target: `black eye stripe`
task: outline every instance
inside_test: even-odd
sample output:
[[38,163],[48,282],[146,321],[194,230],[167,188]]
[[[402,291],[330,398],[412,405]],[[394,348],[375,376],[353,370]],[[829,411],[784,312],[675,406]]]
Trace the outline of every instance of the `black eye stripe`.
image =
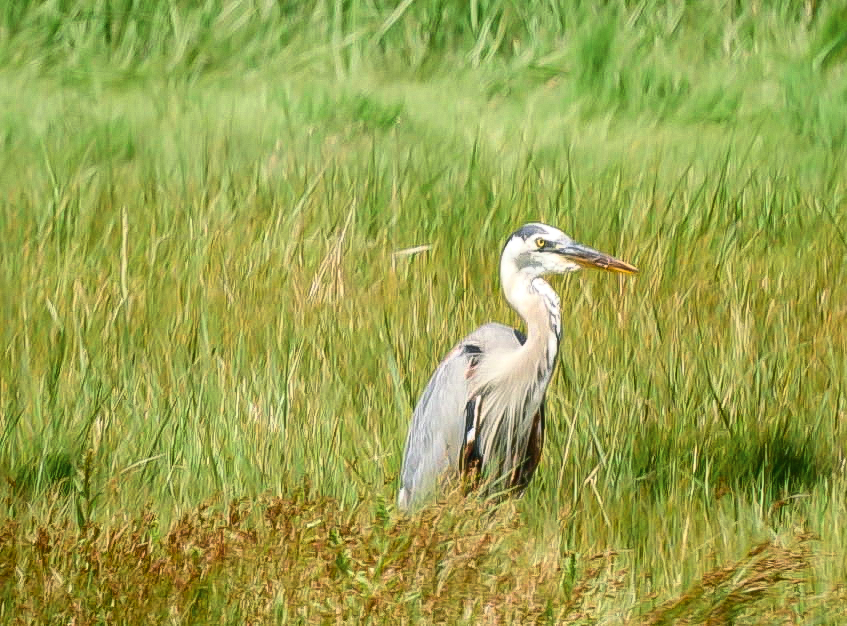
[[513,233],[512,237],[519,237],[526,241],[530,239],[530,237],[537,235],[542,235],[547,232],[544,226],[536,223],[531,223],[525,225]]

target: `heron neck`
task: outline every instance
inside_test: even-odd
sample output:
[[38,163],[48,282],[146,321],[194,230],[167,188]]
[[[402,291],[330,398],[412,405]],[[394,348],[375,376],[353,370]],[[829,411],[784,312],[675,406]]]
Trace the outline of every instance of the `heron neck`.
[[546,358],[549,369],[552,371],[560,339],[560,302],[556,293],[548,283],[540,277],[532,276],[525,272],[518,271],[502,277],[504,288],[508,302],[524,320],[527,328],[527,339],[522,349],[528,353],[542,355]]

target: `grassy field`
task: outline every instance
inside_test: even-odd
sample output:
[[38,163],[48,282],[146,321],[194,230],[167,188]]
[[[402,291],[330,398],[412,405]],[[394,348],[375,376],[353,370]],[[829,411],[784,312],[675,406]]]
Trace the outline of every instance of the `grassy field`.
[[[724,624],[844,624],[847,619],[847,6],[844,2],[522,2],[475,0],[275,2],[268,0],[20,0],[0,8],[0,622],[74,624],[348,622]],[[460,337],[488,320],[520,324],[499,292],[497,258],[508,233],[539,219],[641,268],[634,280],[586,272],[553,281],[563,300],[563,344],[548,398],[549,433],[541,468],[524,498],[496,507],[454,495],[407,519],[393,505],[410,410],[436,364]]]

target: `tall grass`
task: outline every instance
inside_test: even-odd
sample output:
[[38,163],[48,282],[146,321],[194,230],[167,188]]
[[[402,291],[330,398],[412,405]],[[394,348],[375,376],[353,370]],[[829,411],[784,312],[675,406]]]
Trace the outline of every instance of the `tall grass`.
[[[0,617],[41,621],[384,620],[383,610],[406,620],[465,622],[520,620],[687,623],[838,622],[844,619],[847,296],[844,140],[844,3],[690,3],[328,2],[9,2],[0,17],[0,311],[0,486],[5,512],[0,537]],[[479,503],[451,501],[404,520],[392,509],[401,449],[412,406],[440,357],[463,335],[487,320],[520,323],[500,294],[495,269],[505,235],[536,218],[558,225],[576,238],[635,263],[642,271],[635,281],[585,273],[557,281],[566,316],[560,362],[548,396],[550,427],[541,469],[524,498],[483,516]]]

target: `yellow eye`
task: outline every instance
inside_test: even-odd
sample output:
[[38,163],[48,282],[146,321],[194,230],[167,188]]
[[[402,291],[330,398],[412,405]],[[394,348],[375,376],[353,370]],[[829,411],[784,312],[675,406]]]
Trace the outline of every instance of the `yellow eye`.
[[546,243],[544,239],[540,237],[535,240],[536,245],[538,249],[542,249],[545,247]]

